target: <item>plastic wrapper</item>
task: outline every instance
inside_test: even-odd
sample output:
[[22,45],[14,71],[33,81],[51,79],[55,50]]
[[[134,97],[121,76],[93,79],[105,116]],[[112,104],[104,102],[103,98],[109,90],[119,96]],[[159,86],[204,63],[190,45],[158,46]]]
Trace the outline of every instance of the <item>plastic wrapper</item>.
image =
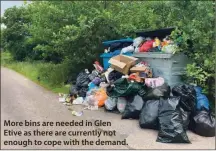
[[108,97],[108,98],[105,102],[105,106],[106,110],[112,111],[113,110],[117,107],[117,104],[118,98],[114,98]]
[[125,98],[123,97],[119,97],[117,101],[117,108],[120,113],[123,113],[125,109],[127,102]]

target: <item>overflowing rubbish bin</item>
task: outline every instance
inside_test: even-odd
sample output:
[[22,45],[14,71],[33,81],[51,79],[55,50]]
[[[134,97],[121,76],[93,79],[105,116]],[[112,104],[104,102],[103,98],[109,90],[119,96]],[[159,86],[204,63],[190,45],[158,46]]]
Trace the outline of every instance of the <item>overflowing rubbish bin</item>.
[[132,55],[140,60],[138,61],[145,61],[149,63],[152,69],[154,77],[163,77],[168,84],[172,87],[178,84],[184,83],[183,82],[180,76],[183,76],[186,72],[186,65],[190,63],[190,61],[186,55],[182,54],[168,54],[153,52],[149,52],[145,53],[136,53]]
[[[152,69],[154,77],[163,77],[168,84],[169,84],[171,88],[176,85],[182,83],[183,83],[181,76],[185,74],[186,72],[186,65],[190,63],[192,63],[191,62],[187,56],[182,53],[177,53],[177,54],[170,52],[172,53],[165,53],[162,51],[163,49],[160,51],[148,52],[144,53],[140,52],[135,53],[132,55],[140,60],[138,61],[144,61],[148,62]],[[174,27],[169,27],[171,28],[167,28],[149,31],[142,31],[136,32],[136,35],[139,36],[144,37],[148,37],[152,39],[164,39],[172,33],[175,29]],[[163,45],[163,42],[167,49],[168,47],[173,45],[167,45],[164,40],[161,45]],[[164,50],[169,52],[169,50]]]
[[[86,69],[81,72],[77,77],[77,82],[70,88],[72,103],[77,97],[82,97],[81,101],[89,107],[86,108],[93,110],[98,109],[98,107],[105,107],[105,111],[121,114],[122,120],[131,119],[135,119],[139,120],[139,124],[142,129],[148,128],[152,129],[159,130],[158,136],[156,141],[164,143],[190,143],[186,130],[189,129],[199,135],[210,137],[215,136],[215,119],[212,115],[207,97],[201,92],[202,88],[184,83],[181,79],[181,75],[185,73],[186,65],[191,62],[183,53],[175,53],[175,48],[179,46],[173,42],[169,35],[175,28],[168,28],[154,31],[140,32],[136,35],[139,37],[133,39],[129,38],[124,39],[107,41],[102,43],[107,47],[101,55],[103,61],[102,65],[98,62],[96,62],[92,65],[96,68],[90,72]],[[125,53],[133,54],[131,56],[125,55]]]

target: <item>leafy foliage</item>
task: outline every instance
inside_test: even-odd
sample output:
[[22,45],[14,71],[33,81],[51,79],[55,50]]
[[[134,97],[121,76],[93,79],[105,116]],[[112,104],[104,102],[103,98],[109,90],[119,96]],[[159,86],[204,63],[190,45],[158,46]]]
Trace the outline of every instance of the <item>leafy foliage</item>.
[[[216,54],[213,50],[215,30],[214,29],[214,21],[215,23],[214,12],[215,2],[211,1],[123,1],[47,1],[35,1],[23,7],[7,9],[1,21],[7,26],[3,34],[3,39],[7,45],[3,46],[11,52],[15,60],[39,60],[56,64],[55,66],[45,73],[45,68],[42,72],[44,76],[59,83],[63,83],[75,75],[81,70],[85,68],[91,68],[93,61],[99,58],[99,54],[103,52],[102,41],[107,40],[121,38],[128,36],[134,37],[134,31],[140,30],[155,29],[169,27],[177,27],[176,31],[171,34],[175,38],[181,35],[181,39],[176,39],[180,44],[180,51],[188,55],[192,59],[192,64],[187,66],[187,77],[196,83],[202,86],[208,94],[213,95],[215,88],[214,82],[215,80],[215,60]],[[60,76],[59,72],[64,72],[64,76]],[[55,76],[59,73],[59,77]]]

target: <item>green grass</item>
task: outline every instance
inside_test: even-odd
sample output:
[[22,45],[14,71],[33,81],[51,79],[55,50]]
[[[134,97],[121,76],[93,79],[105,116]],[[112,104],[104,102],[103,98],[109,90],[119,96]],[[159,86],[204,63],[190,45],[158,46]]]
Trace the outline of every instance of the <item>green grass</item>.
[[46,64],[41,62],[32,62],[34,63],[26,62],[17,62],[13,61],[11,56],[10,53],[6,52],[1,52],[1,65],[5,67],[9,68],[23,75],[36,83],[49,90],[50,90],[55,93],[68,93],[70,85],[57,84],[53,84],[49,81],[51,80],[47,80],[44,78],[40,78],[40,80],[37,78],[42,76],[40,75],[42,67],[46,67]]

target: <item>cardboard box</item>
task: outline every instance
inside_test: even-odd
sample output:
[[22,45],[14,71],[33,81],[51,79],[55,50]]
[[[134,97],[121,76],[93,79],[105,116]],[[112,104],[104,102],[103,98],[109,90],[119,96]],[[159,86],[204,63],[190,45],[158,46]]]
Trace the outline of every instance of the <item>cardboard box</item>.
[[133,73],[136,72],[143,72],[147,70],[149,68],[145,67],[133,67],[129,70]]
[[111,63],[111,68],[113,68],[115,70],[124,74],[128,74],[129,71],[131,67],[135,65],[137,60],[139,59],[133,57],[122,55],[117,55],[119,56],[112,57],[109,61],[110,65]]

